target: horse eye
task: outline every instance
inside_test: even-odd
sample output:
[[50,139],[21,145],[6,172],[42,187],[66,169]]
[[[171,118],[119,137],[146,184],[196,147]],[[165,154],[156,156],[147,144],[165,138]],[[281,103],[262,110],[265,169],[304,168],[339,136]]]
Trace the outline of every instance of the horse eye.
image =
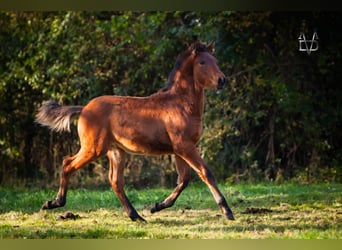
[[200,61],[200,63],[199,61],[200,65],[204,65],[205,63],[205,61]]

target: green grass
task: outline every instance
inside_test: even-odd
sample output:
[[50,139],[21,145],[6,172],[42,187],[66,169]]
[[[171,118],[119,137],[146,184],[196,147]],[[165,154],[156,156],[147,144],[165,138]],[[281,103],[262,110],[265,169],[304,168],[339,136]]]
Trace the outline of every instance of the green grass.
[[[243,185],[219,185],[235,215],[236,221],[229,221],[223,218],[220,211],[208,189],[204,184],[192,184],[184,191],[173,207],[154,214],[149,213],[149,208],[156,202],[160,201],[170,193],[170,189],[127,190],[127,194],[137,210],[148,222],[142,223],[133,222],[129,219],[115,195],[109,188],[105,190],[89,190],[83,189],[69,190],[66,207],[47,211],[40,211],[40,207],[44,201],[54,198],[57,190],[19,190],[4,188],[0,188],[0,238],[85,238],[138,239],[142,238],[151,239],[185,239],[189,238],[206,239],[342,239],[342,184],[315,184],[311,185],[289,184],[277,185],[273,184]],[[268,208],[270,213],[245,214],[246,208]],[[64,220],[58,218],[68,210],[81,218]]]

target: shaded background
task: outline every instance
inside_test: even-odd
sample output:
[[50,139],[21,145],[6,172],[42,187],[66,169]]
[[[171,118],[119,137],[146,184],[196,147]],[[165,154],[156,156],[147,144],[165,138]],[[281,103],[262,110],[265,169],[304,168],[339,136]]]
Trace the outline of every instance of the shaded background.
[[[58,185],[60,168],[63,157],[78,152],[78,140],[75,125],[71,133],[57,134],[34,123],[34,114],[44,100],[53,99],[62,104],[86,104],[91,98],[106,94],[144,96],[155,92],[164,86],[178,54],[191,44],[194,34],[204,41],[216,41],[216,54],[221,70],[229,77],[230,83],[222,92],[207,90],[204,120],[204,133],[198,148],[219,182],[297,181],[304,182],[341,181],[342,145],[341,121],[342,115],[341,66],[342,36],[340,30],[342,23],[341,12],[249,12],[235,11],[201,12],[196,11],[184,12],[61,12],[0,12],[0,185],[13,185],[43,187]],[[168,156],[153,157],[131,156],[127,158],[126,182],[133,187],[174,186],[176,178],[173,158]],[[80,170],[72,179],[72,184],[79,186],[107,186],[108,161],[104,158]],[[310,54],[298,51],[299,45],[298,37],[302,31],[309,40],[316,31],[319,38],[319,50]]]

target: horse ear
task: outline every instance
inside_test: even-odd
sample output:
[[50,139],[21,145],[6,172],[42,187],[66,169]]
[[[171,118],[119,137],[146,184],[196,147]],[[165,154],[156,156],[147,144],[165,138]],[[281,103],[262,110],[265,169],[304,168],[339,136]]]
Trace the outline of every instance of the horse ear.
[[215,42],[213,41],[208,44],[210,45],[207,45],[207,50],[210,54],[214,54],[215,50]]
[[198,40],[194,41],[194,42],[190,47],[191,52],[194,56],[195,55],[198,53],[200,42]]

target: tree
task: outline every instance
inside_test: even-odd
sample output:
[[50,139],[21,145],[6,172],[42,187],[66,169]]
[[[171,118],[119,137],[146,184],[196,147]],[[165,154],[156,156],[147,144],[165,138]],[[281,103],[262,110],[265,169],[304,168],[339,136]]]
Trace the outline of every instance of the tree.
[[[244,181],[297,179],[306,181],[325,180],[341,181],[341,164],[342,160],[340,123],[342,119],[341,90],[336,84],[341,78],[341,36],[339,30],[341,23],[340,12],[241,12],[231,11],[209,12],[129,12],[0,12],[0,132],[0,182],[32,180],[35,184],[40,179],[43,185],[58,177],[60,164],[64,156],[74,153],[79,147],[75,128],[68,134],[54,134],[34,123],[35,112],[44,100],[53,99],[63,104],[86,104],[92,97],[107,94],[144,96],[153,93],[164,86],[178,54],[190,44],[195,36],[204,41],[215,41],[219,65],[230,81],[226,89],[218,93],[208,90],[204,120],[204,134],[198,146],[219,181]],[[127,164],[127,179],[143,186],[152,183],[169,185],[175,178],[171,158],[129,157]],[[298,51],[298,37],[301,31],[310,36],[315,30],[319,37],[319,50],[309,55]],[[97,180],[106,179],[106,163],[104,159],[78,174],[74,179],[85,182],[92,176]]]

